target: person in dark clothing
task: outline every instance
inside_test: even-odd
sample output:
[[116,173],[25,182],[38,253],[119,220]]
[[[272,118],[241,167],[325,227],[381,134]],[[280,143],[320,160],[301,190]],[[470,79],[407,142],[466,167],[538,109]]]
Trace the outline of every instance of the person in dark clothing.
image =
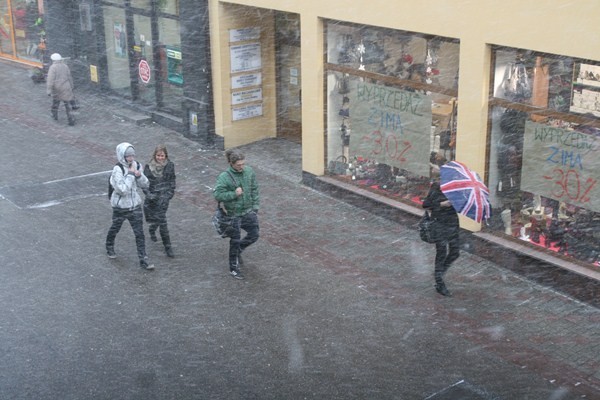
[[423,208],[430,210],[432,219],[436,220],[437,224],[435,229],[436,241],[436,251],[434,275],[435,279],[435,288],[437,292],[444,296],[452,296],[446,287],[443,279],[444,275],[451,265],[459,256],[459,221],[457,212],[443,193],[440,188],[440,183],[436,181],[431,184],[427,197],[423,200]]
[[[227,213],[233,220],[229,235],[230,239],[229,262],[230,274],[237,279],[245,279],[239,268],[243,265],[241,254],[245,249],[258,240],[259,236],[259,223],[257,214],[259,209],[259,189],[254,171],[249,167],[245,165],[245,156],[240,152],[233,150],[227,150],[226,155],[230,167],[218,176],[213,195],[218,202],[222,202]],[[241,238],[241,229],[247,232],[245,237]]]
[[149,225],[149,233],[152,241],[157,242],[156,230],[159,229],[162,242],[168,257],[174,257],[169,234],[166,214],[170,201],[174,196],[176,185],[175,165],[168,157],[168,152],[165,145],[158,145],[154,151],[151,159],[144,169],[144,175],[149,179],[149,186],[143,190],[145,197],[143,208],[146,221]]

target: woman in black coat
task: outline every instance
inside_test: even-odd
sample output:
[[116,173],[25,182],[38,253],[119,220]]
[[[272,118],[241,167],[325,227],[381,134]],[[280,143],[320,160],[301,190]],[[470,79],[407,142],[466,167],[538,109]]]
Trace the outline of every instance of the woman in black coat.
[[441,190],[439,182],[433,182],[427,196],[423,202],[423,208],[430,210],[431,216],[437,223],[435,224],[436,250],[434,278],[435,276],[435,287],[438,293],[445,296],[451,296],[442,278],[450,266],[459,256],[459,219],[456,211]]
[[167,224],[166,214],[170,201],[174,196],[176,185],[175,166],[173,162],[169,160],[167,148],[163,145],[160,145],[155,148],[151,161],[144,167],[144,175],[149,179],[149,187],[144,189],[145,199],[143,208],[146,221],[149,225],[149,231],[151,240],[157,242],[156,229],[160,229],[160,234],[167,256],[174,257]]

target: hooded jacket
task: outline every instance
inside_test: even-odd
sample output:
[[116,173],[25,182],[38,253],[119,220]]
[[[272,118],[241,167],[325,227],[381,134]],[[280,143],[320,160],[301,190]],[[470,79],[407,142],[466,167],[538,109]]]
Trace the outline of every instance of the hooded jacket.
[[148,188],[149,182],[147,178],[143,173],[142,167],[140,163],[134,160],[136,167],[141,173],[140,177],[136,178],[134,174],[128,173],[129,166],[126,161],[124,155],[127,148],[134,147],[130,144],[126,142],[119,144],[116,148],[116,153],[119,164],[123,167],[124,173],[119,165],[115,165],[110,178],[110,182],[114,189],[111,198],[111,204],[113,208],[126,209],[134,209],[142,204],[142,200],[137,191],[138,187],[142,189]]
[[52,95],[54,99],[61,101],[70,101],[74,99],[73,90],[74,86],[72,77],[68,66],[62,61],[54,61],[48,70],[47,81],[47,94]]
[[[245,166],[242,172],[238,172],[230,166],[227,171],[223,172],[218,176],[213,195],[218,202],[223,202],[226,211],[229,216],[242,216],[251,211],[258,211],[260,203],[259,194],[259,190],[255,174],[251,167]],[[241,187],[244,193],[238,197],[235,192],[237,187]]]

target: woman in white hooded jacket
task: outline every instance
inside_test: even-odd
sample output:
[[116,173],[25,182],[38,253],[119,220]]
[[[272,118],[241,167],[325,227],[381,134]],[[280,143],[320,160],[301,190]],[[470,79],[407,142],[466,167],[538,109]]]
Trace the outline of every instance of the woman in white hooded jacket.
[[142,165],[135,160],[135,151],[133,147],[130,143],[125,142],[119,144],[116,148],[116,154],[119,163],[113,168],[110,179],[110,183],[114,189],[110,199],[113,210],[112,219],[112,224],[108,232],[106,239],[106,250],[109,258],[116,258],[116,254],[114,248],[115,238],[125,220],[129,221],[135,236],[138,255],[140,266],[145,269],[154,269],[153,265],[148,263],[145,250],[145,238],[143,228],[143,221],[142,200],[138,192],[138,187],[142,189],[148,188],[149,182],[143,171]]

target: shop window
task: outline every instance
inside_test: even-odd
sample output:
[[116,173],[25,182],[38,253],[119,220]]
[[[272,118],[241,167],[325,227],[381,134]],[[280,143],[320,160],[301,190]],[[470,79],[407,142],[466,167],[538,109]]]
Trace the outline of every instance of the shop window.
[[360,25],[347,24],[331,21],[326,24],[327,52],[327,172],[337,179],[403,202],[419,204],[427,192],[431,178],[443,163],[455,159],[458,60],[459,43],[452,39]]
[[490,114],[491,118],[488,170],[491,199],[496,215],[489,229],[498,233],[554,252],[584,263],[599,266],[600,256],[600,138],[600,62],[512,49],[501,48],[494,51],[493,83]]

